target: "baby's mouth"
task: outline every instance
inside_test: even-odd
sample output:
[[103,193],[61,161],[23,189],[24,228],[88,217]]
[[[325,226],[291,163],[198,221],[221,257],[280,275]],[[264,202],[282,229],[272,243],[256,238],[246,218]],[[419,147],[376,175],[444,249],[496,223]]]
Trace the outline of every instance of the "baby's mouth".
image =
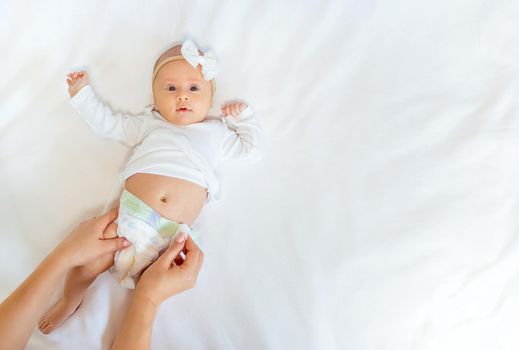
[[180,107],[182,108],[177,108],[176,111],[179,112],[190,112],[191,110],[186,107]]

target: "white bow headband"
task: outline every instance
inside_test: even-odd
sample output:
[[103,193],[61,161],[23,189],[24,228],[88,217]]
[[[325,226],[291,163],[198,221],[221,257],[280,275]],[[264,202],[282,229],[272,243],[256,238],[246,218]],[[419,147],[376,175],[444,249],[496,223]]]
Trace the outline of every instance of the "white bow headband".
[[205,80],[210,80],[213,85],[213,91],[214,89],[214,84],[212,80],[217,74],[219,70],[219,66],[215,55],[212,51],[206,52],[203,56],[199,55],[199,50],[196,46],[191,40],[187,39],[181,46],[181,55],[178,55],[170,57],[161,62],[155,69],[153,74],[152,83],[153,83],[160,69],[167,63],[176,60],[180,59],[184,59],[191,65],[196,69],[199,63],[202,68],[202,74]]

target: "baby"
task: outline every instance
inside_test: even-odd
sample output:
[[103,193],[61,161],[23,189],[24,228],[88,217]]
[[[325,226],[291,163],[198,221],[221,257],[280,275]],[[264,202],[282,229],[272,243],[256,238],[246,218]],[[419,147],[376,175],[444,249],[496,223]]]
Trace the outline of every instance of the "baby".
[[219,183],[214,171],[223,160],[231,158],[244,158],[256,153],[261,135],[261,130],[250,108],[244,103],[229,103],[222,107],[223,116],[217,118],[208,116],[215,90],[214,78],[218,71],[218,65],[213,52],[202,53],[190,39],[181,44],[173,47],[163,53],[155,63],[152,78],[153,105],[142,114],[135,116],[116,114],[98,101],[89,83],[88,75],[85,71],[70,73],[67,78],[71,104],[97,135],[114,139],[134,148],[133,153],[121,174],[124,187],[120,200],[116,231],[113,224],[105,233],[105,238],[124,236],[131,242],[131,246],[88,265],[76,268],[68,274],[65,284],[63,298],[40,319],[39,328],[45,335],[60,326],[79,306],[85,291],[100,273],[106,271],[113,262],[112,273],[122,286],[134,289],[136,281],[142,270],[152,263],[177,235],[191,233],[190,227],[198,216],[206,202],[219,199]]

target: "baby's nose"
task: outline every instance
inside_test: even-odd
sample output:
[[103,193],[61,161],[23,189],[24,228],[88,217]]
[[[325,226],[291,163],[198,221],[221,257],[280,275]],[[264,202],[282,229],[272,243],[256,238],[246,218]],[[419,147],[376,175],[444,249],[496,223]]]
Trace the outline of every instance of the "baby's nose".
[[177,98],[177,100],[182,101],[187,100],[190,98],[185,94],[180,94]]

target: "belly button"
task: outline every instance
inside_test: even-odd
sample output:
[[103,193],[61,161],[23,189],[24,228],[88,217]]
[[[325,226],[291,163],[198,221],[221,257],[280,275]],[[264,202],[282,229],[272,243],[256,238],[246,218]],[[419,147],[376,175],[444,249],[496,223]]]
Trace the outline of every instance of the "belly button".
[[167,197],[165,196],[164,196],[160,198],[160,201],[164,203],[168,202],[167,201]]

